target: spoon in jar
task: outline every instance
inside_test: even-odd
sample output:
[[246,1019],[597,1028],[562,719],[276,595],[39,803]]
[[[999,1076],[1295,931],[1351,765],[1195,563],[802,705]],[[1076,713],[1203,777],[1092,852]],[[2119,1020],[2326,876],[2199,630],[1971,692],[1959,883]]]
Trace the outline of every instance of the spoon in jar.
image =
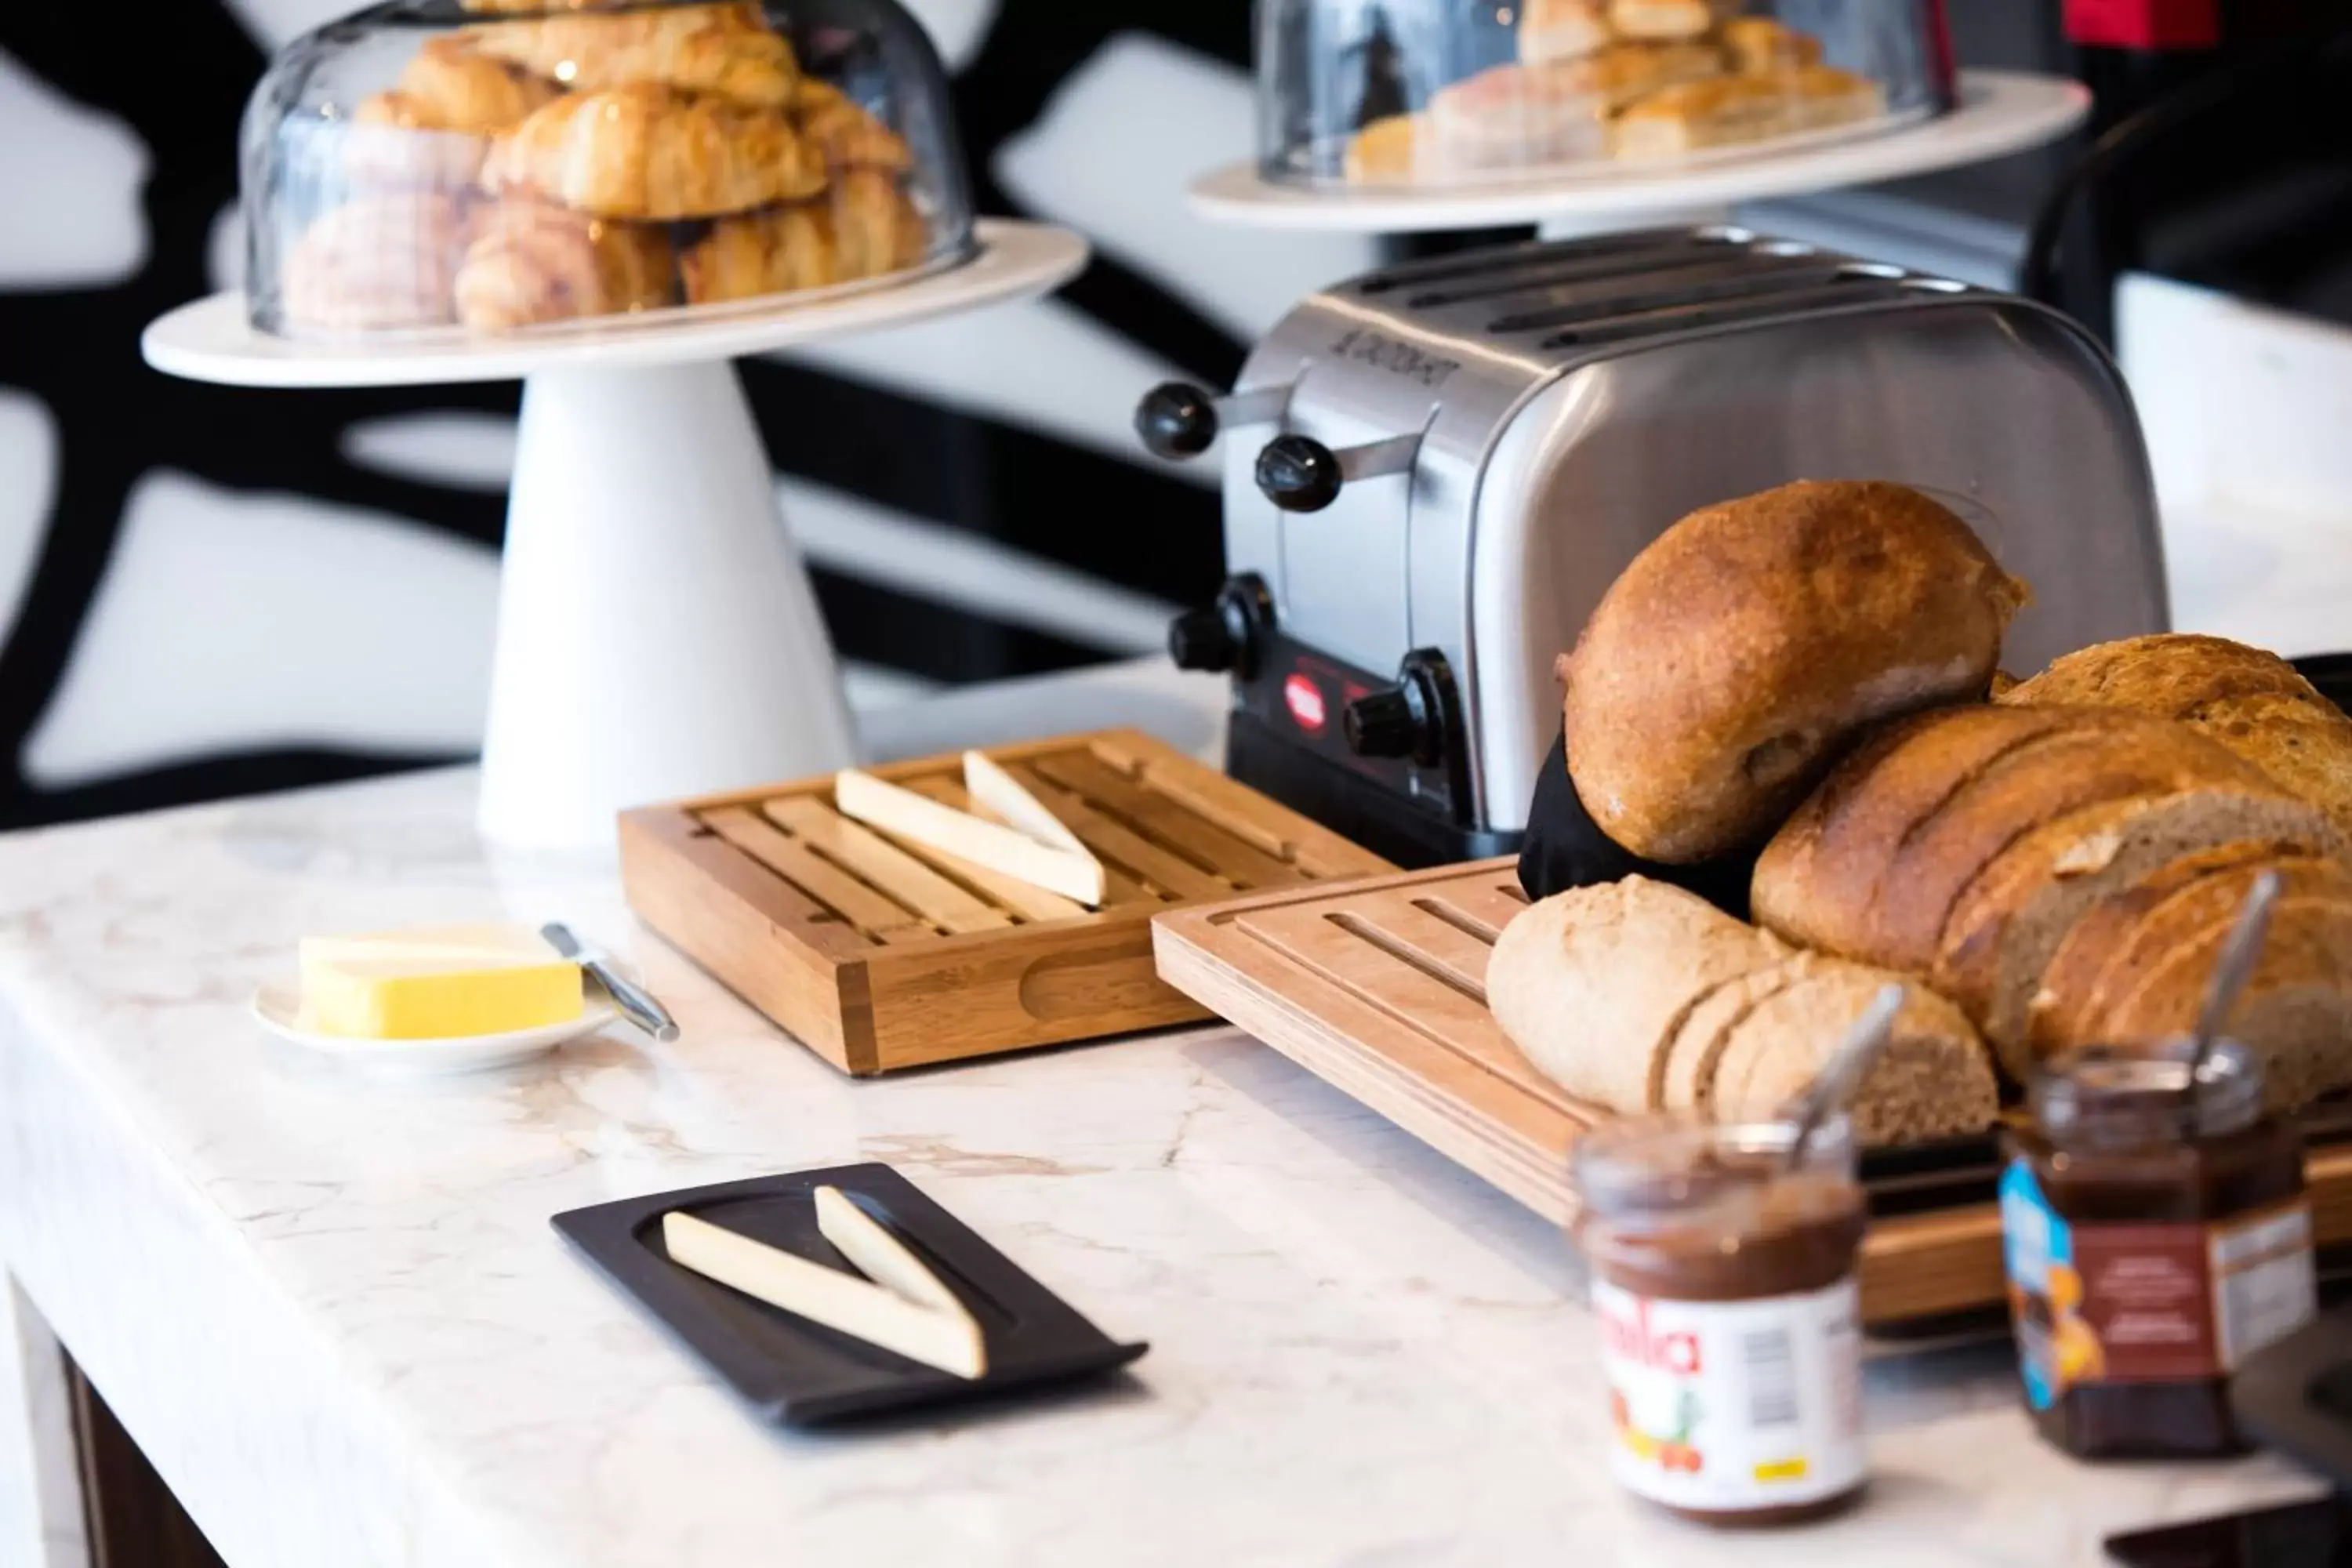
[[2278,872],[2267,870],[2257,879],[2218,958],[2195,1028],[2187,1091],[2192,1095],[2214,1044],[2230,1017],[2262,954],[2274,905],[2283,887]]
[[1809,1086],[1790,1114],[1795,1126],[1787,1158],[1788,1169],[1794,1170],[1801,1164],[1805,1150],[1820,1125],[1853,1096],[1874,1059],[1892,1037],[1895,1023],[1906,1001],[1906,987],[1896,983],[1884,985],[1849,1031],[1831,1058]]

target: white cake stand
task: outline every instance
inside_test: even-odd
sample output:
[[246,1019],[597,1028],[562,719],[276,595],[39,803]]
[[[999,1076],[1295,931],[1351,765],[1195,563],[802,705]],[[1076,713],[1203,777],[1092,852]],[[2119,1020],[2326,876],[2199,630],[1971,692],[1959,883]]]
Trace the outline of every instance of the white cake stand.
[[348,344],[299,342],[254,331],[241,292],[219,294],[160,317],[142,335],[143,354],[158,370],[202,381],[275,389],[525,380],[509,508],[478,818],[484,836],[506,847],[612,852],[615,813],[627,806],[827,771],[855,761],[855,738],[830,645],[796,548],[777,517],[772,474],[730,358],[950,314],[1053,289],[1084,268],[1087,244],[1063,228],[983,219],[970,261],[903,284],[824,300],[591,325],[530,336]]
[[1727,153],[1667,168],[1609,163],[1549,175],[1439,188],[1311,187],[1268,182],[1253,161],[1228,165],[1196,179],[1188,193],[1195,211],[1213,221],[1258,228],[1376,233],[1447,231],[1534,223],[1554,238],[1675,222],[1717,220],[1735,204],[1887,180],[2000,157],[2053,141],[2083,123],[2092,106],[2088,89],[2066,79],[2013,71],[1969,70],[1959,76],[1958,106],[1950,113],[1893,130],[1830,134],[1747,153]]

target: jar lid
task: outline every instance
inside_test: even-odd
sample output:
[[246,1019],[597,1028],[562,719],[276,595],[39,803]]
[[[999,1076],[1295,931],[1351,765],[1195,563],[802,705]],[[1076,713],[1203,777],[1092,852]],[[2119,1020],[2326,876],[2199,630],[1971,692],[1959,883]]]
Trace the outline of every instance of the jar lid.
[[1765,1190],[1797,1184],[1809,1190],[1852,1185],[1854,1152],[1850,1122],[1842,1116],[1819,1126],[1793,1168],[1788,1155],[1796,1130],[1788,1121],[1714,1124],[1685,1116],[1660,1115],[1616,1119],[1580,1137],[1573,1152],[1573,1173],[1580,1201],[1588,1213],[1621,1225],[1685,1220],[1694,1214],[1732,1205],[1760,1219],[1766,1207],[1755,1200]]
[[2093,1044],[2068,1052],[2047,1063],[2030,1086],[2029,1103],[2037,1123],[2052,1137],[2121,1148],[2175,1142],[2185,1137],[2218,1137],[2242,1131],[2262,1114],[2263,1079],[2262,1058],[2242,1042],[2221,1037],[2200,1059],[2195,1041],[2186,1036],[2134,1044]]

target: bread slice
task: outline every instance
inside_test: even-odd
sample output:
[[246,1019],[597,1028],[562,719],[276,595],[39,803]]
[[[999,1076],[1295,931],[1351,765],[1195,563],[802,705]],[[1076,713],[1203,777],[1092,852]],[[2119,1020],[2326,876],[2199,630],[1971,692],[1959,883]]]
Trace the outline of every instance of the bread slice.
[[1801,951],[1750,973],[1719,984],[1703,995],[1670,1037],[1654,1073],[1653,1109],[1700,1112],[1709,1104],[1715,1073],[1729,1035],[1762,1002],[1791,984],[1826,959]]
[[[2175,858],[2126,887],[2105,893],[2073,921],[2048,962],[2027,1005],[2021,1049],[2002,1052],[2003,1063],[2016,1078],[2038,1062],[2087,1037],[2110,971],[2127,953],[2136,932],[2152,921],[2173,921],[2176,900],[2191,900],[2210,917],[2215,897],[2233,908],[2251,888],[2252,876],[2274,868],[2296,886],[2309,868],[2332,865],[2302,847],[2274,839],[2236,840]],[[2227,876],[2244,868],[2245,877]]]
[[1566,759],[1580,798],[1605,834],[1640,857],[1672,864],[1694,863],[1764,838],[1868,726],[1902,713],[1983,696],[2008,623],[2029,596],[1956,514],[1918,492],[1891,483],[1798,483],[1692,513],[1665,530],[1610,585],[1564,664]]
[[2053,994],[2043,1001],[2044,1036],[2051,1051],[2061,1050],[2099,1039],[2113,1011],[2138,994],[2185,949],[2228,928],[2239,915],[2260,874],[2274,869],[2282,878],[2282,901],[2303,899],[2352,900],[2352,878],[2334,860],[2324,858],[2298,858],[2242,864],[2194,880],[2160,902],[2116,940],[2086,994],[2069,997]]
[[1486,978],[1489,1007],[1502,1028],[1537,1068],[1578,1099],[1623,1112],[1648,1109],[1654,1060],[1697,998],[1711,986],[1773,964],[1788,953],[1785,945],[1679,889],[1635,876],[1617,882],[1570,890],[1541,900],[1516,916],[1498,937]]
[[[2284,898],[2274,908],[2263,953],[2223,1032],[2253,1048],[2264,1060],[2267,1103],[2287,1110],[2352,1080],[2352,900],[2329,896]],[[2150,1039],[2186,1033],[2197,1019],[2212,970],[2236,917],[2234,908],[2169,949],[2158,964],[2127,994],[2101,1005],[2093,1022],[2092,1037],[2115,1040]]]
[[2323,855],[2336,847],[2336,837],[2323,812],[2275,787],[2260,781],[2114,800],[2066,815],[2026,834],[1988,864],[1954,905],[1929,977],[1978,1023],[2011,1074],[2021,1079],[2033,1060],[2026,1045],[2029,1014],[2054,954],[2076,921],[2104,899],[2177,860],[2235,842],[2262,839]]
[[[1993,860],[2036,828],[2088,806],[2209,788],[2293,805],[2283,793],[2230,753],[2175,723],[2134,715],[2078,710],[2074,724],[2018,747],[1964,786],[1896,849],[1870,910],[1873,945],[1853,956],[1916,973],[1931,971],[1957,903]],[[2202,847],[2209,838],[2182,847]]]
[[2072,721],[2070,710],[2011,709],[1978,705],[1940,709],[1894,721],[1878,731],[1829,775],[1769,842],[1759,859],[1751,882],[1752,912],[1759,922],[1790,941],[1836,952],[1859,951],[1869,944],[1867,915],[1889,863],[1889,847],[1906,840],[1955,793],[2007,753]]
[[[1960,1011],[1923,986],[1906,982],[1906,999],[1892,1037],[1849,1107],[1859,1143],[1873,1147],[1976,1132],[1991,1123],[1998,1112],[1997,1082],[1984,1045]],[[1760,1003],[1732,1030],[1715,1074],[1708,1107],[1719,1121],[1758,1120],[1779,1115],[1815,1078],[1882,986],[1899,977],[1865,965],[1827,959],[1798,981]]]
[[2352,836],[2352,721],[2285,660],[2265,650],[2208,635],[2165,634],[2096,645],[2060,658],[2040,674],[2000,696],[2008,705],[2089,705],[2119,708],[2181,721],[2241,756],[2283,785],[2324,807],[2341,831]]

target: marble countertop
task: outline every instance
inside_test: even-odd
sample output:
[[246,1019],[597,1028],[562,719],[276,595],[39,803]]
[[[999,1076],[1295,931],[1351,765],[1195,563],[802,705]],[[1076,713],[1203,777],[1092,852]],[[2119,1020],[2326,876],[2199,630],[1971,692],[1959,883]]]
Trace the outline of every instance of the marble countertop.
[[[1579,1267],[1559,1233],[1272,1052],[1226,1028],[1192,1029],[857,1083],[780,1036],[630,921],[605,868],[488,857],[471,831],[472,775],[446,772],[0,838],[0,1257],[235,1568],[391,1563],[509,1568],[692,1568],[773,1563],[1494,1563],[1553,1560],[1570,1548],[1596,1563],[2094,1564],[2104,1532],[2315,1490],[2283,1462],[2086,1469],[2039,1447],[2015,1407],[2005,1344],[1879,1356],[1869,1374],[1874,1492],[1861,1511],[1830,1527],[1729,1539],[1653,1515],[1618,1495],[1601,1468],[1601,1409]],[[849,1160],[887,1160],[1110,1332],[1154,1347],[1124,1381],[1033,1403],[816,1436],[765,1430],[559,1243],[551,1214],[616,1197]],[[499,915],[567,919],[631,958],[681,1018],[683,1038],[659,1047],[619,1027],[537,1066],[405,1087],[342,1076],[270,1041],[246,1016],[252,988],[286,973],[299,933]],[[1106,706],[1166,704],[1151,728],[1202,746],[1198,696],[1113,680]],[[966,710],[964,734],[1036,716],[1017,707]],[[961,737],[909,716],[896,750]]]

